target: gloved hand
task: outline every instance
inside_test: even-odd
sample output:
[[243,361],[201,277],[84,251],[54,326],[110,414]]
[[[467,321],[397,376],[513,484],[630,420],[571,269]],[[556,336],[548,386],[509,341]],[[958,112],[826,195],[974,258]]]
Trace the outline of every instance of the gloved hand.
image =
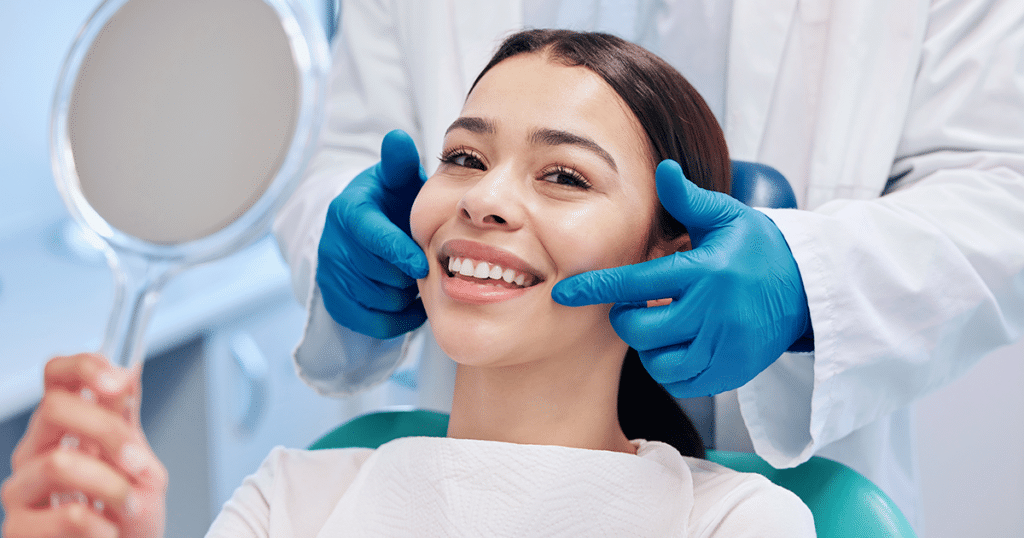
[[[678,163],[668,160],[659,164],[656,173],[658,195],[665,208],[688,229],[693,249],[634,265],[583,273],[557,283],[552,292],[553,300],[568,307],[615,302],[609,317],[618,335],[639,353],[641,360],[654,379],[676,397],[709,396],[742,386],[770,365],[800,337],[811,330],[807,300],[797,265],[781,232],[767,216],[722,193],[703,190],[686,179]],[[647,308],[646,301],[671,297],[671,304]]]
[[426,177],[411,137],[403,131],[396,130],[386,134],[381,147],[381,162],[360,173],[331,203],[319,245],[316,277],[326,309],[337,323],[359,333],[382,339],[401,335],[421,325],[427,319],[422,303],[418,298],[415,279],[426,277],[429,267],[425,254],[410,236],[410,213],[413,202]]

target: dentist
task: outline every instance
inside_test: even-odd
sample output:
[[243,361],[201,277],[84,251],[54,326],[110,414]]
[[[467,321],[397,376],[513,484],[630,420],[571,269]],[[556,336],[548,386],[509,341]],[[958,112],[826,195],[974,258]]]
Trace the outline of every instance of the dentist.
[[[847,463],[883,488],[913,522],[919,508],[909,408],[916,399],[958,377],[986,353],[1021,336],[1024,324],[1024,5],[1016,0],[965,1],[879,0],[852,3],[735,0],[731,2],[627,2],[627,9],[597,0],[555,3],[526,0],[493,3],[453,0],[437,3],[352,1],[343,3],[327,122],[306,179],[278,217],[274,230],[292,270],[294,291],[310,310],[306,333],[295,354],[299,374],[322,393],[349,394],[385,380],[406,356],[419,350],[422,391],[450,392],[446,359],[421,326],[426,318],[413,281],[427,274],[427,259],[409,236],[409,207],[434,160],[419,157],[439,155],[443,130],[456,117],[469,84],[503,34],[523,26],[561,26],[609,31],[646,46],[671,62],[701,91],[723,124],[733,158],[771,164],[790,179],[801,210],[756,210],[697,188],[681,177],[661,201],[692,233],[695,250],[632,266],[578,275],[558,283],[552,298],[568,306],[615,302],[610,321],[622,339],[639,351],[647,369],[676,396],[715,395],[720,438],[745,439],[756,452],[777,467],[795,466],[816,454]],[[667,307],[646,309],[644,300],[673,298]],[[385,137],[393,128],[409,132]]]

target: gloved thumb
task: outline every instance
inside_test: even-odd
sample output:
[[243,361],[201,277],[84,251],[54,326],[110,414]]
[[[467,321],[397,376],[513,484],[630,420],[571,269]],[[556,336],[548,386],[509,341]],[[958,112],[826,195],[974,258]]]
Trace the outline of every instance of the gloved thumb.
[[686,227],[692,238],[695,246],[699,244],[705,233],[734,219],[742,204],[725,194],[700,188],[686,178],[679,164],[673,160],[666,159],[659,164],[656,170],[656,182],[658,197],[664,207],[672,216]]
[[387,190],[400,192],[409,189],[416,193],[426,180],[426,176],[419,159],[418,152],[412,139],[407,133],[401,130],[393,130],[384,137],[381,147],[381,169],[383,173],[382,184]]

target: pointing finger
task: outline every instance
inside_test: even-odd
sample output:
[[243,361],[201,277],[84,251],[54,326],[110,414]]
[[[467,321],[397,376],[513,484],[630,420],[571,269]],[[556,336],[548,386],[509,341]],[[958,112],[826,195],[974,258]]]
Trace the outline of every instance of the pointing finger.
[[565,306],[580,306],[610,303],[636,303],[667,298],[677,298],[689,283],[688,275],[694,270],[703,271],[700,267],[694,267],[689,253],[676,253],[638,264],[586,272],[560,281],[553,287],[552,296],[555,301]]
[[425,254],[417,244],[385,215],[378,211],[359,211],[347,206],[351,202],[339,196],[331,204],[331,210],[341,221],[343,226],[350,231],[351,235],[359,245],[375,255],[396,266],[411,278],[424,278],[429,270]]

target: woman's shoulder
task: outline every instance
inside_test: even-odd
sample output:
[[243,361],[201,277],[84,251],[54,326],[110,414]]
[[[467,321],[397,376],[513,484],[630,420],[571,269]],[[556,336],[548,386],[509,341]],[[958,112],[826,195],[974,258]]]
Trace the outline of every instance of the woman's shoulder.
[[263,493],[266,498],[286,498],[305,495],[310,493],[325,499],[338,498],[345,492],[375,450],[364,448],[354,448],[313,450],[289,448],[279,446],[272,449],[257,471],[246,479],[245,483],[250,484]]
[[367,460],[374,452],[370,449],[344,449],[310,450],[276,447],[267,456],[257,471],[245,479],[225,504],[206,537],[247,536],[254,529],[260,529],[263,535],[298,536],[314,535],[332,511],[334,506],[348,489]]
[[806,505],[792,492],[775,484],[761,474],[739,472],[707,460],[696,458],[682,457],[691,471],[694,493],[694,507],[691,519],[691,536],[710,536],[811,537],[815,536],[813,517]]
[[272,449],[257,472],[257,476],[262,475],[279,483],[314,484],[324,482],[337,484],[339,479],[349,478],[341,482],[346,483],[357,474],[367,460],[374,453],[373,449],[361,448],[326,449],[315,450],[288,448],[279,446]]

